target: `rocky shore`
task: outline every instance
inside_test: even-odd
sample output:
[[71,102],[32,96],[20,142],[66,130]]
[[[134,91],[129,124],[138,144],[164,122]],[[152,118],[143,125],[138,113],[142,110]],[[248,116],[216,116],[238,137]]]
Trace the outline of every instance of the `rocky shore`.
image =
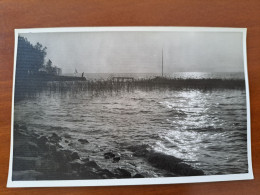
[[[14,126],[13,165],[13,171],[12,180],[59,180],[94,179],[109,179],[132,178],[142,178],[150,176],[140,173],[134,173],[119,166],[112,170],[105,169],[99,166],[94,160],[87,158],[83,158],[75,151],[62,148],[61,141],[64,139],[69,145],[69,135],[64,134],[64,137],[59,137],[56,133],[52,133],[48,136],[41,135],[34,132],[28,131],[26,125],[16,123]],[[146,145],[142,145],[138,146],[134,146],[127,149],[133,152],[134,156],[143,159],[153,166],[159,169],[165,170],[167,173],[164,177],[188,176],[204,175],[203,171],[198,170],[183,162],[182,160],[175,157],[153,151]],[[121,159],[120,154],[105,151],[102,158],[107,159],[113,163],[118,163]],[[78,139],[78,142],[82,144],[89,144],[88,140],[84,139]]]
[[141,145],[137,146],[133,146],[129,148],[133,153],[134,156],[138,157],[143,158],[153,166],[160,169],[166,170],[169,174],[165,175],[166,177],[187,176],[194,176],[205,175],[203,171],[195,168],[187,164],[180,159],[166,154],[160,153],[150,149],[148,145]]
[[[145,176],[138,174],[133,175],[128,171],[121,168],[117,168],[112,171],[102,168],[94,161],[88,158],[82,159],[77,152],[63,149],[59,143],[63,139],[53,132],[50,136],[41,136],[32,132],[28,132],[25,125],[15,124],[14,127],[14,137],[13,160],[13,173],[12,180],[64,180],[87,179],[108,179],[131,178],[141,178]],[[112,158],[115,163],[121,158],[110,152],[104,154],[104,158]],[[79,139],[79,143],[87,143],[87,140]]]

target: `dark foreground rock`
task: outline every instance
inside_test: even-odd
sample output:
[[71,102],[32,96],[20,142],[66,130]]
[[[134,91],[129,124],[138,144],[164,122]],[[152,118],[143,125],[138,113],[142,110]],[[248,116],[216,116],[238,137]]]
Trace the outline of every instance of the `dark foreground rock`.
[[106,152],[108,153],[104,153],[104,158],[107,159],[114,158],[115,156],[115,154],[111,152]]
[[136,174],[132,177],[135,178],[143,178],[145,177],[141,174]]
[[189,165],[184,163],[179,159],[173,156],[162,154],[157,152],[153,152],[149,154],[148,158],[148,162],[152,164],[154,166],[158,168],[163,169],[182,176],[193,176],[204,175],[204,172],[200,170],[196,169]]
[[[14,144],[13,171],[12,180],[62,180],[85,179],[101,179],[124,178],[131,178],[132,176],[130,172],[124,169],[118,168],[114,170],[103,169],[94,161],[87,158],[81,159],[80,155],[77,152],[63,149],[58,143],[63,139],[55,133],[50,136],[42,136],[28,131],[25,125],[14,124]],[[107,156],[117,162],[121,159],[119,156],[112,153],[108,153]],[[88,143],[87,140],[80,139],[79,142]]]
[[61,141],[61,138],[55,133],[54,132],[50,138],[50,141],[54,143],[59,143],[57,142]]
[[119,162],[120,160],[120,156],[115,156],[113,159],[113,163]]
[[193,176],[204,175],[204,172],[193,167],[187,164],[180,159],[173,156],[167,155],[162,153],[156,152],[151,149],[150,149],[148,145],[141,145],[139,146],[133,146],[129,148],[134,154],[134,156],[145,158],[150,164],[157,168],[162,169],[169,171],[168,177],[179,176]]
[[126,170],[121,168],[117,168],[116,170],[115,168],[115,175],[120,178],[131,178],[131,173],[130,172]]

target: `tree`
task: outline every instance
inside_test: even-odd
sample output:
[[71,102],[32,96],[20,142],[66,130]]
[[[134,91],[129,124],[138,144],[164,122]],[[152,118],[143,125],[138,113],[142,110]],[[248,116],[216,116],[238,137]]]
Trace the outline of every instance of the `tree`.
[[46,64],[46,69],[47,73],[52,74],[53,70],[52,64],[52,60],[51,62],[50,58]]
[[26,77],[31,74],[37,74],[40,68],[43,67],[45,56],[46,58],[46,50],[47,48],[42,46],[39,42],[34,46],[25,38],[19,35],[18,40],[17,52],[16,71],[16,75],[18,78],[22,78]]

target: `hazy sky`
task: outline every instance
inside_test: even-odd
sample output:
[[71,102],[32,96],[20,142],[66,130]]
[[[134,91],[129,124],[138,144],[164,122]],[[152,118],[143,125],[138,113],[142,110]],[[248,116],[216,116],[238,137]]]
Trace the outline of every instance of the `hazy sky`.
[[47,59],[51,59],[53,64],[61,68],[63,73],[74,73],[75,68],[80,72],[93,73],[161,73],[162,49],[164,54],[164,73],[169,74],[176,72],[243,72],[243,63],[242,32],[148,32],[102,32],[52,33],[32,33],[20,34],[28,39],[33,45],[38,42],[47,47]]

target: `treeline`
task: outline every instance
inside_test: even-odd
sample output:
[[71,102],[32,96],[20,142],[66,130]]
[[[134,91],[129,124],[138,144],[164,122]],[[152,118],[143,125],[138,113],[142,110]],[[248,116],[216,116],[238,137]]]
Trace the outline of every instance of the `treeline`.
[[30,79],[30,77],[35,76],[44,75],[48,74],[49,75],[60,75],[61,73],[61,69],[53,65],[51,60],[49,59],[45,64],[45,59],[47,54],[46,50],[48,49],[38,42],[36,45],[32,45],[27,39],[19,35],[18,40],[17,52],[16,69],[16,77],[18,80],[23,79]]
[[58,77],[61,73],[61,69],[53,65],[52,61],[49,59],[47,62],[46,58],[47,52],[47,48],[42,45],[43,44],[38,43],[35,45],[31,44],[25,37],[19,36],[18,38],[17,53],[16,66],[15,89],[15,100],[21,99],[27,94],[33,94],[36,92],[41,90],[46,87],[48,81],[53,80]]

